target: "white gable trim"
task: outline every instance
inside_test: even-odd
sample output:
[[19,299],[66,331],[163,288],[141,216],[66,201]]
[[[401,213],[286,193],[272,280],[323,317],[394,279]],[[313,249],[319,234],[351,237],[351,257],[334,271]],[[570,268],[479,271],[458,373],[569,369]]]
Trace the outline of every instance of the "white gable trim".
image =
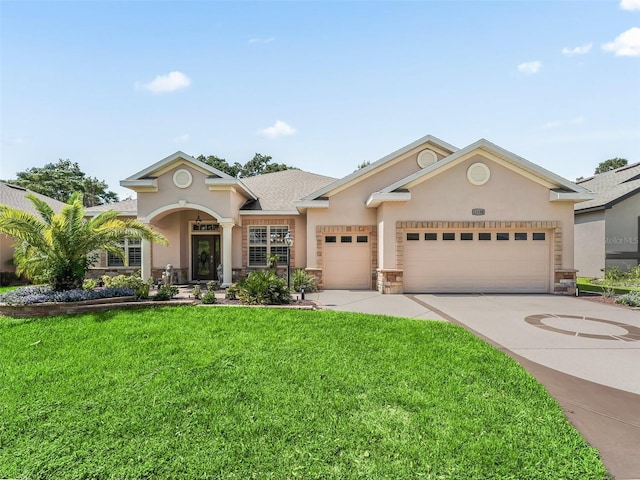
[[179,164],[181,159],[183,164],[186,164],[191,166],[205,175],[215,175],[221,178],[232,179],[235,178],[215,168],[188,155],[181,151],[178,151],[173,154],[163,159],[133,175],[124,180],[126,181],[139,180],[151,176],[161,175],[175,166],[174,163]]
[[571,182],[484,139],[480,140],[458,151],[434,164],[396,182],[381,190],[380,193],[389,193],[399,189],[411,188],[443,172],[482,151],[489,159],[526,177],[548,188],[562,188],[572,192],[588,194],[588,190]]
[[402,160],[415,149],[429,143],[440,154],[446,156],[458,150],[457,148],[431,135],[428,135],[415,141],[408,145],[385,156],[364,168],[358,170],[301,199],[302,202],[315,200],[319,197],[327,196],[327,194],[335,194],[367,178],[376,173],[379,169],[387,168]]

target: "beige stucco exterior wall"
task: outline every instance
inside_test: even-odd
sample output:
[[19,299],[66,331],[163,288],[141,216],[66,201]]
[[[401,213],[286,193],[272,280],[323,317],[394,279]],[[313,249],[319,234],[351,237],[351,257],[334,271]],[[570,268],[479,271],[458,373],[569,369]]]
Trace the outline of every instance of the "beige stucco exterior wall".
[[[398,221],[560,221],[562,226],[562,269],[573,269],[573,202],[549,202],[549,189],[483,156],[476,155],[410,189],[412,199],[407,202],[389,202],[378,208],[378,224],[383,223],[384,227],[381,237],[379,260],[379,268],[391,269],[396,268],[396,238],[395,226]],[[485,162],[491,171],[491,177],[485,185],[479,186],[472,185],[467,179],[467,169],[473,162]],[[472,216],[473,208],[484,208],[486,213],[482,216]]]
[[[212,190],[205,184],[206,176],[198,171],[186,165],[179,165],[157,178],[158,191],[154,192],[139,192],[137,201],[138,207],[138,218],[144,219],[160,208],[169,205],[175,205],[181,202],[208,207],[223,218],[237,218],[237,210],[246,200],[240,193],[229,190]],[[173,174],[180,169],[186,169],[192,174],[193,180],[191,185],[186,188],[177,188],[173,182]]]
[[602,278],[605,265],[605,219],[604,210],[581,214],[575,216],[574,236],[575,240],[575,267],[578,271],[578,276],[583,277],[589,277]]
[[[346,226],[375,225],[377,221],[377,214],[375,209],[367,208],[366,201],[372,193],[380,190],[393,183],[418,171],[417,157],[419,152],[428,147],[424,145],[408,152],[396,161],[391,161],[387,168],[381,169],[348,188],[330,196],[328,209],[307,209],[307,231],[312,233],[307,237],[306,248],[307,268],[318,268],[317,250],[315,232],[317,226]],[[438,159],[443,157],[438,154]]]

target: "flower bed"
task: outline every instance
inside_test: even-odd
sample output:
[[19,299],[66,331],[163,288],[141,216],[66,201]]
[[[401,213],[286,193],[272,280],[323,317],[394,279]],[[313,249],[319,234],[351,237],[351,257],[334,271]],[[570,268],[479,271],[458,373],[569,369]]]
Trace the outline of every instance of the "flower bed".
[[56,292],[47,286],[30,286],[8,292],[0,296],[0,314],[6,316],[17,318],[32,317],[39,317],[77,312],[80,308],[95,305],[108,305],[127,302],[136,302],[136,297],[132,289],[122,288],[110,288],[91,290],[78,289],[60,292]]

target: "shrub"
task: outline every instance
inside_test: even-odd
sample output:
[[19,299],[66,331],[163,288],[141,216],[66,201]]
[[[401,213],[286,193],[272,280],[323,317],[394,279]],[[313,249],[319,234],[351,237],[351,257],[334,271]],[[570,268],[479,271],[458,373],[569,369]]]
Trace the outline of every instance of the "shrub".
[[225,290],[225,298],[229,300],[237,300],[238,296],[238,285],[234,284],[230,286]]
[[153,300],[158,301],[167,301],[177,295],[179,291],[178,287],[171,285],[162,285],[158,290],[157,294],[153,298]]
[[97,281],[93,279],[86,279],[83,281],[82,288],[85,290],[94,290],[97,286]]
[[134,290],[137,297],[141,299],[149,298],[149,290],[153,280],[151,279],[144,281],[139,275],[120,275],[112,277],[105,275],[101,277],[105,287],[114,287],[129,288]]
[[209,289],[202,295],[201,302],[204,304],[215,304],[217,303],[217,299],[215,294],[215,290],[211,289]]
[[192,291],[192,293],[195,299],[200,300],[202,297],[202,291],[200,285],[195,285]]
[[316,277],[310,274],[303,269],[296,269],[293,273],[291,280],[292,289],[297,292],[301,292],[302,288],[304,288],[305,292],[315,292],[317,289],[317,284]]
[[605,280],[612,281],[617,281],[621,280],[626,276],[622,269],[621,268],[617,266],[612,266],[614,267],[609,267],[605,269]]
[[0,301],[10,305],[28,305],[36,303],[61,302],[72,302],[134,295],[135,291],[129,288],[115,287],[93,290],[76,289],[57,292],[48,286],[29,286],[8,292],[0,296]]
[[634,292],[626,294],[620,296],[616,299],[616,303],[632,307],[640,307],[640,292]]
[[260,304],[267,305],[288,304],[291,300],[291,295],[285,279],[279,277],[272,272],[266,271],[254,271],[247,277],[238,282],[238,297],[242,303],[249,304]]
[[218,286],[218,282],[214,280],[212,280],[208,282],[207,281],[206,286],[207,290],[213,291],[217,290]]

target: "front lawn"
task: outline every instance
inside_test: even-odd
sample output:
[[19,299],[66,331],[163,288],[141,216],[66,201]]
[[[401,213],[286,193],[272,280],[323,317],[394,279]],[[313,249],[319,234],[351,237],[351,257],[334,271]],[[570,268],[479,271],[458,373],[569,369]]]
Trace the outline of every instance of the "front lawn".
[[512,360],[454,324],[346,313],[244,308],[197,308],[181,307],[26,320],[0,319],[0,478],[222,478],[227,479],[346,478],[453,478],[600,479],[608,476],[597,454],[568,423],[559,407],[542,386]]

